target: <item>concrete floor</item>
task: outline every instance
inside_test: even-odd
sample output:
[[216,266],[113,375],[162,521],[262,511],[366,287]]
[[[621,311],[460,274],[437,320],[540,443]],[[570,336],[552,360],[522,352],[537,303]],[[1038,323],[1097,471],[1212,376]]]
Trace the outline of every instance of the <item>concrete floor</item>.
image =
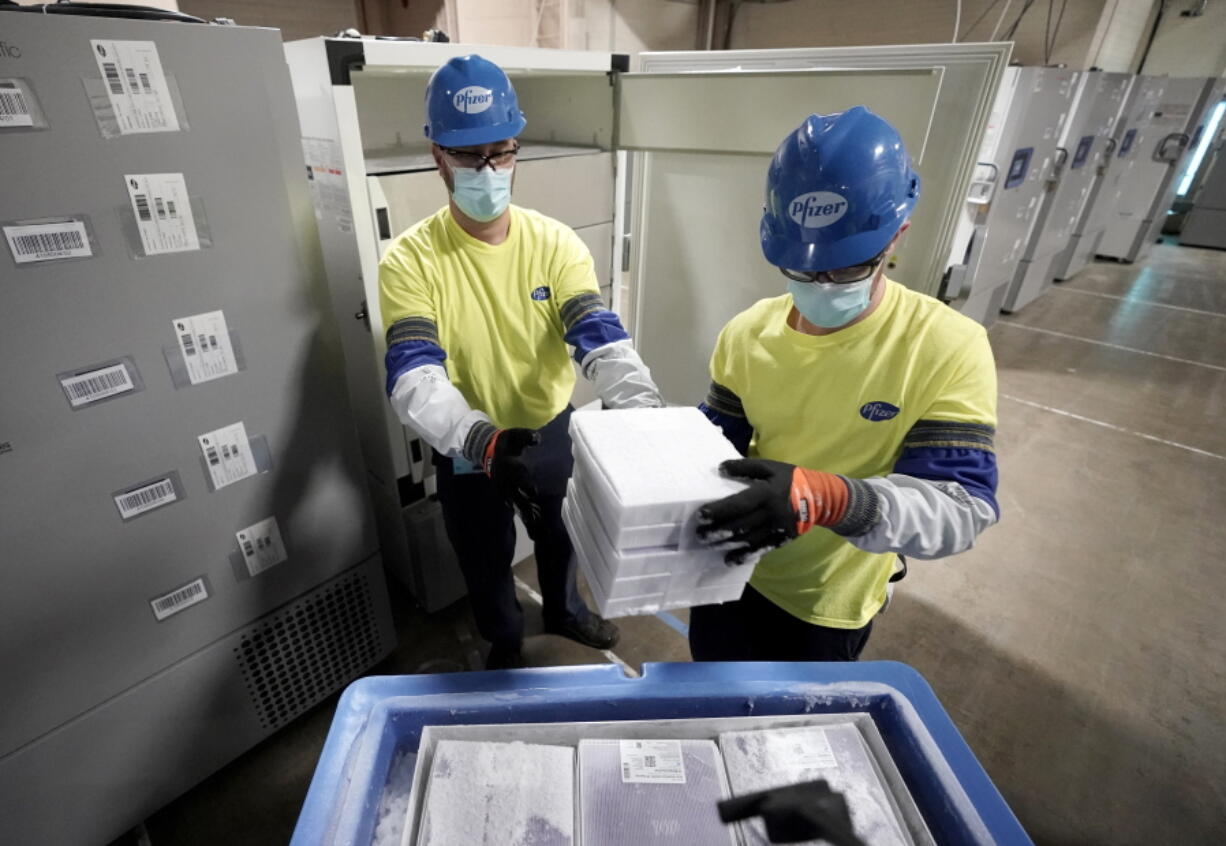
[[[1097,263],[991,330],[1000,375],[999,436],[1002,520],[972,551],[945,561],[915,562],[887,614],[879,618],[864,658],[902,660],[925,675],[984,766],[1038,844],[1214,844],[1226,842],[1226,584],[1218,557],[1226,548],[1226,253],[1161,245],[1144,266]],[[288,841],[331,719],[335,696],[149,819],[145,836],[154,846],[274,844]],[[373,673],[439,672],[480,666],[464,602],[428,618],[412,610],[408,596],[394,590],[402,646]],[[616,657],[635,668],[645,661],[688,660],[683,611],[670,620],[651,617],[624,620]],[[539,618],[529,611],[528,661],[542,665],[604,662],[606,655],[539,632]],[[530,565],[519,572],[529,590],[535,580]]]

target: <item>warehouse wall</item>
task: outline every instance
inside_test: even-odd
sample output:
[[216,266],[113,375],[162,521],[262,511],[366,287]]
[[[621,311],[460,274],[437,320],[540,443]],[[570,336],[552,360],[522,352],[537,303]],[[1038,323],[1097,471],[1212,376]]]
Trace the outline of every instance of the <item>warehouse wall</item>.
[[[359,26],[357,9],[353,0],[178,0],[180,8],[184,12],[206,18],[227,17],[242,25],[281,28],[284,41],[323,35],[331,35],[343,29]],[[138,3],[144,0],[131,0]]]
[[1183,76],[1226,76],[1226,0],[1207,0],[1203,15],[1196,17],[1180,17],[1179,12],[1196,5],[1195,0],[1177,0],[1168,4],[1168,8],[1163,16],[1152,47],[1143,67],[1143,72],[1149,74],[1167,74]]
[[[91,0],[91,2],[106,3],[117,4],[115,3],[125,4],[134,3],[138,5],[142,5],[172,11],[184,11],[180,8],[178,0]],[[45,2],[55,2],[55,0],[15,0],[19,5],[40,5]]]
[[[788,0],[764,4],[748,2],[741,5],[733,22],[730,44],[733,48],[750,48],[950,42],[953,38],[957,0],[886,0],[860,4],[823,0]],[[1104,9],[1110,4],[1108,0],[1070,0],[1066,5],[1049,60],[1075,67],[1086,67]],[[958,31],[959,41],[987,41],[996,31],[996,40],[1004,40],[1004,34],[1026,6],[1023,0],[1007,2],[987,0],[964,0]],[[1034,2],[1022,17],[1014,37],[1014,59],[1027,64],[1045,64],[1045,34],[1055,29],[1061,2],[1055,2],[1049,25],[1047,2]]]
[[694,50],[698,21],[699,4],[673,0],[583,0],[586,35],[586,43],[576,46],[588,49],[632,53],[654,50]]
[[1102,41],[1093,56],[1090,65],[1109,71],[1137,72],[1141,54],[1148,39],[1158,8],[1158,0],[1114,0],[1105,11],[1103,17],[1104,29]]

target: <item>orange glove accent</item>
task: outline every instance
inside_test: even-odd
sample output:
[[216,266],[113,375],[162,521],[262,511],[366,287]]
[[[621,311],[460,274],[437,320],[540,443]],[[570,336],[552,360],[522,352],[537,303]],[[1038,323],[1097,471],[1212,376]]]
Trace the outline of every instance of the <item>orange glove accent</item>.
[[497,442],[504,430],[498,430],[490,440],[486,447],[482,461],[482,469],[488,477],[492,478],[492,469],[495,450]]
[[800,536],[815,526],[832,527],[843,518],[847,508],[849,497],[847,484],[836,474],[796,467],[793,472],[790,496],[792,508],[797,516],[796,532]]

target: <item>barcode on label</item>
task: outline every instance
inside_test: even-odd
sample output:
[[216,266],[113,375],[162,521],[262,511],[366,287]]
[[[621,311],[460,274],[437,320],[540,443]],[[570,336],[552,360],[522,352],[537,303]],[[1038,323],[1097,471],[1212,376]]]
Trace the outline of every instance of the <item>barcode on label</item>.
[[189,333],[185,333],[181,335],[184,349],[186,355],[196,355],[196,351],[193,336]]
[[113,63],[103,63],[104,71],[108,85],[112,94],[117,95],[122,95],[124,90],[118,70],[117,65]]
[[147,222],[152,220],[151,212],[147,195],[143,194],[135,194],[135,200],[137,207],[139,219]]
[[159,197],[155,197],[154,200],[158,217],[162,219],[166,219],[166,209],[163,200]]
[[148,74],[144,73],[140,73],[141,86],[147,93],[152,92],[152,87],[151,87]]
[[209,465],[217,465],[221,462],[215,447],[209,447],[206,452]]
[[167,504],[177,501],[178,497],[173,484],[169,478],[163,478],[152,483],[115,497],[115,501],[120,512],[121,517],[125,520]]
[[139,93],[138,83],[135,71],[131,68],[124,68],[127,78],[130,90],[131,90],[135,93]]
[[157,620],[161,621],[172,615],[208,598],[208,594],[203,579],[198,579],[171,593],[151,601],[151,606]]
[[4,234],[18,264],[68,258],[86,258],[92,256],[92,247],[83,221],[73,219],[47,223],[20,224],[4,227]]
[[644,765],[649,768],[655,768],[657,765],[655,756],[649,755],[644,755]]
[[21,92],[15,89],[0,90],[0,117],[15,117],[20,116],[25,117],[29,115],[29,108]]
[[50,232],[28,235],[20,235],[13,238],[13,245],[18,255],[23,256],[33,256],[81,250],[85,248],[85,242],[79,231],[74,229],[61,232]]
[[72,407],[77,407],[125,392],[133,390],[135,386],[125,365],[121,363],[97,370],[60,379]]
[[176,209],[175,204],[173,200],[167,200],[167,204],[169,212],[171,218],[177,217]]

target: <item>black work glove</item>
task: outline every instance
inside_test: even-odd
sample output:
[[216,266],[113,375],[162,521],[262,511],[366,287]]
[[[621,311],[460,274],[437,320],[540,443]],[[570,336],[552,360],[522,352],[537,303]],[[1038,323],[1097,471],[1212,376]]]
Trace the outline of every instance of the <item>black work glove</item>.
[[730,544],[735,546],[724,556],[729,565],[756,562],[762,555],[818,525],[833,526],[842,518],[846,510],[849,492],[846,481],[836,475],[767,459],[739,459],[722,462],[720,469],[724,477],[749,482],[747,489],[699,508],[697,533],[700,540],[710,544]]
[[847,804],[842,794],[832,791],[825,780],[818,780],[769,790],[722,801],[717,805],[722,822],[729,823],[757,816],[762,817],[769,840],[773,843],[797,843],[822,839],[836,846],[864,846],[863,842],[855,833]]
[[482,467],[501,495],[518,513],[530,537],[536,539],[541,517],[541,510],[537,500],[538,493],[529,469],[522,456],[524,451],[538,444],[540,440],[538,432],[523,427],[496,431],[486,447]]

